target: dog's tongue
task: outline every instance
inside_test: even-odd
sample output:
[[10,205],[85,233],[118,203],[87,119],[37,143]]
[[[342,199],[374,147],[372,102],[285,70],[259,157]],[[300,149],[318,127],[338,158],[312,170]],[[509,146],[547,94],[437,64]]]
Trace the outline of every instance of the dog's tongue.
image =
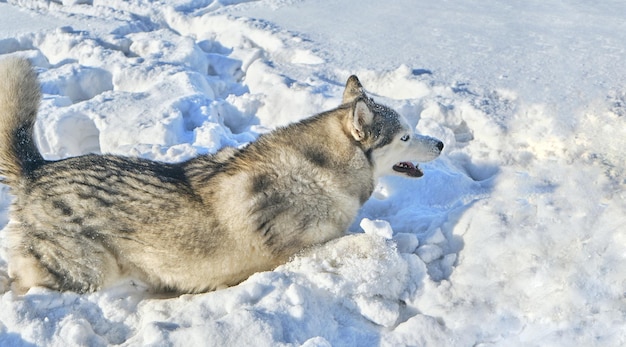
[[419,177],[423,176],[423,172],[419,169],[419,167],[410,162],[402,162],[398,163],[393,166],[393,170],[397,172],[406,174],[407,176],[414,177]]

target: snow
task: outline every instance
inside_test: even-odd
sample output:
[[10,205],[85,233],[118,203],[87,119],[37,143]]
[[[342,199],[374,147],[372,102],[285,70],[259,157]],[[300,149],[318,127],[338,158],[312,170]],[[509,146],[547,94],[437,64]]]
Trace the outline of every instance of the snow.
[[[0,1],[0,56],[25,55],[37,66],[44,94],[36,129],[37,141],[45,157],[54,159],[94,152],[137,156],[171,162],[251,142],[260,134],[338,105],[346,78],[356,72],[369,92],[407,117],[421,133],[439,138],[447,145],[440,159],[421,165],[426,175],[416,180],[385,176],[360,212],[345,237],[308,250],[273,271],[257,273],[238,286],[204,294],[164,297],[148,294],[142,283],[130,282],[92,294],[58,293],[39,287],[20,297],[9,290],[5,255],[0,257],[0,346],[102,346],[106,345],[411,346],[618,346],[626,344],[626,154],[626,21],[626,4],[620,1],[530,2],[475,1],[457,2],[396,1],[228,0],[100,0],[41,2],[33,0]],[[8,223],[9,190],[0,189],[0,224]]]

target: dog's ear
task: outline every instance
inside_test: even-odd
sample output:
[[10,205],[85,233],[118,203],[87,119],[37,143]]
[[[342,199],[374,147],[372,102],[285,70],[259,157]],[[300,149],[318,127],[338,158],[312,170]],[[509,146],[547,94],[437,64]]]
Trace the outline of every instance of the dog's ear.
[[343,103],[349,103],[364,95],[363,87],[358,79],[355,75],[351,75],[347,81],[345,89],[343,95]]
[[374,115],[366,103],[362,100],[358,100],[355,104],[352,111],[352,120],[351,133],[355,140],[360,141],[364,140],[366,136],[367,129],[372,122],[374,117]]

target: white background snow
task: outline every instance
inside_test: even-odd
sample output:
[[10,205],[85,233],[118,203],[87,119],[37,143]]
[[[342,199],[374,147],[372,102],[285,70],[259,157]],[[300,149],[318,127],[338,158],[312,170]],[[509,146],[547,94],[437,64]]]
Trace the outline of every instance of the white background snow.
[[[626,3],[622,1],[501,1],[259,0],[66,0],[60,1],[0,0],[0,56],[27,56],[37,66],[44,94],[36,130],[39,145],[46,158],[55,159],[92,152],[107,152],[173,162],[253,141],[259,134],[339,105],[344,80],[355,72],[375,99],[395,108],[415,124],[418,132],[442,139],[447,145],[441,158],[422,166],[426,175],[422,179],[383,178],[349,230],[351,235],[307,251],[274,271],[256,274],[238,286],[206,294],[164,298],[148,294],[140,284],[127,283],[93,294],[57,293],[39,287],[20,297],[9,290],[4,254],[0,258],[0,346],[171,346],[213,345],[298,346],[626,346],[626,77]],[[0,224],[8,222],[9,189],[0,190]]]

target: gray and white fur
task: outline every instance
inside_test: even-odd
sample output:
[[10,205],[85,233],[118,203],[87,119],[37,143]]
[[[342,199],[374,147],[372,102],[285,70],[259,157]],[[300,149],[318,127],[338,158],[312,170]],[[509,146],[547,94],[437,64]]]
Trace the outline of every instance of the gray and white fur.
[[237,284],[256,272],[274,269],[304,248],[342,236],[372,192],[377,178],[391,173],[418,178],[423,173],[414,163],[436,159],[444,145],[435,139],[414,134],[411,127],[397,113],[367,97],[355,75],[348,79],[341,106],[268,133],[242,149],[226,148],[213,155],[203,155],[181,163],[169,164],[138,158],[92,154],[55,161],[44,160],[37,147],[32,133],[40,100],[40,91],[36,74],[26,59],[8,58],[0,63],[0,172],[15,198],[11,208],[9,224],[5,230],[12,288],[21,294],[36,285],[62,291],[91,292],[114,284],[123,278],[131,277],[143,281],[154,291],[171,291],[177,293],[198,293]]

